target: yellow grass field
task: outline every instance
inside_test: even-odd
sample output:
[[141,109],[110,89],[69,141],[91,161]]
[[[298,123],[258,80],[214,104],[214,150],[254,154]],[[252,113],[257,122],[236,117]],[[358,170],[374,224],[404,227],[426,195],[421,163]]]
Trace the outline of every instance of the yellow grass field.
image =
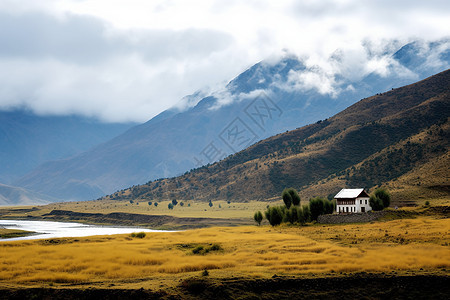
[[[223,218],[221,219],[236,218],[252,218],[255,211],[261,210],[265,210],[267,205],[282,205],[282,200],[269,202],[253,201],[246,203],[231,203],[229,204],[225,201],[214,201],[212,207],[209,207],[208,202],[194,201],[184,201],[184,206],[178,205],[173,209],[168,209],[168,205],[171,201],[161,201],[157,207],[148,205],[148,202],[130,203],[126,201],[103,200],[101,201],[68,202],[54,203],[42,206],[37,206],[37,210],[25,214],[32,216],[41,216],[54,210],[65,210],[86,213],[100,213],[104,214],[117,212],[152,215],[169,215],[179,217]],[[32,208],[29,206],[27,207],[4,207],[4,209],[14,209],[21,208],[26,209]],[[17,215],[23,217],[24,213],[19,211]],[[12,212],[11,216],[15,216]]]
[[92,286],[138,288],[149,288],[174,287],[184,278],[200,275],[203,270],[208,270],[211,278],[237,277],[267,278],[274,275],[317,276],[335,276],[341,273],[370,272],[377,273],[386,272],[399,274],[410,273],[414,274],[427,273],[447,275],[450,268],[450,219],[415,218],[365,224],[360,224],[295,227],[284,226],[275,228],[267,226],[221,227],[173,232],[148,233],[143,240],[125,235],[10,242],[0,242],[0,287],[27,286]]

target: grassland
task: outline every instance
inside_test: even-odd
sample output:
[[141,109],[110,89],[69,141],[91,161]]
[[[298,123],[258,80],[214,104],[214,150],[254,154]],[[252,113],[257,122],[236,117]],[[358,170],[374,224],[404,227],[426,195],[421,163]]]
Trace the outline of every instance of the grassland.
[[[416,218],[366,224],[338,225],[333,226],[279,227],[274,228],[267,226],[220,227],[174,232],[152,233],[141,239],[126,235],[11,242],[0,242],[0,287],[40,287],[44,286],[71,287],[97,287],[167,289],[176,289],[181,281],[194,277],[200,277],[203,270],[208,270],[208,278],[221,279],[236,277],[266,279],[275,276],[291,276],[305,278],[349,275],[363,272],[379,274],[412,275],[429,274],[447,276],[450,265],[450,219]],[[202,246],[204,251],[194,251]]]
[[0,228],[0,239],[11,238],[26,236],[32,234],[33,234],[33,232],[25,231],[24,230],[8,229]]

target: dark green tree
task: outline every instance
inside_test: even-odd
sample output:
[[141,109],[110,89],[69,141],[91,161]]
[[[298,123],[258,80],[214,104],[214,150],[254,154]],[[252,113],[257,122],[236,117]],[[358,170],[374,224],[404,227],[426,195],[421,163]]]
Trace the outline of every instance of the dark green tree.
[[172,203],[169,203],[168,205],[168,209],[173,209],[174,207]]
[[299,215],[301,208],[298,206],[293,205],[289,210],[286,210],[286,218],[288,222],[292,224],[297,223],[298,223],[299,219]]
[[257,225],[261,225],[261,223],[263,219],[263,215],[262,215],[261,211],[257,211],[256,213],[255,211],[254,218],[255,222],[259,224]]
[[153,204],[150,200],[148,203],[149,207],[150,206]]
[[299,223],[304,224],[310,221],[311,219],[311,215],[309,205],[303,205],[301,210],[301,214],[299,214]]
[[376,211],[380,211],[384,208],[382,200],[378,198],[374,195],[371,195],[369,199],[369,203],[372,209],[372,210]]
[[287,191],[290,195],[292,200],[292,205],[297,206],[299,206],[301,200],[299,195],[296,189],[292,188],[288,188]]
[[292,203],[292,197],[287,188],[283,190],[282,194],[282,198],[284,203],[286,207],[287,208],[289,209],[291,207]]
[[158,202],[154,202],[154,206],[157,207],[158,206]]
[[172,201],[171,201],[173,205],[174,206],[175,206],[179,203],[178,202],[176,199],[172,199]]
[[313,221],[317,221],[319,215],[324,214],[325,212],[325,206],[326,204],[322,198],[318,197],[310,199],[309,208],[310,208],[311,220]]
[[267,220],[269,221],[270,225],[275,226],[281,224],[281,223],[283,219],[283,210],[279,207],[270,207],[266,210],[265,215]]
[[382,188],[377,188],[379,189],[376,189],[373,195],[377,198],[381,200],[383,204],[383,207],[386,208],[390,206],[391,198],[390,194],[386,189]]

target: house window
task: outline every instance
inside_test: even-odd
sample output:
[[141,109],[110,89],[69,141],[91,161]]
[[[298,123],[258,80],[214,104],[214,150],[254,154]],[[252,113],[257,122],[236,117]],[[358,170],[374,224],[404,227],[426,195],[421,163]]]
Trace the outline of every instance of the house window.
[[362,204],[362,200],[360,200],[360,204]]
[[365,200],[365,204],[367,205],[367,200]]

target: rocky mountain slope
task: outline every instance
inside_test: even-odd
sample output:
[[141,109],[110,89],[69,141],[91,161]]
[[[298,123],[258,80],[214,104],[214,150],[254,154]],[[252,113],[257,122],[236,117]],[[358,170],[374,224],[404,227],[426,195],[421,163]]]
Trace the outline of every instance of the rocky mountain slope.
[[236,201],[265,200],[277,197],[285,187],[293,187],[299,189],[303,199],[317,195],[326,196],[346,187],[363,187],[368,189],[382,185],[391,185],[396,200],[406,200],[418,192],[416,188],[411,195],[411,186],[419,187],[420,195],[434,197],[449,196],[449,174],[448,169],[450,138],[449,126],[450,108],[450,69],[425,80],[364,99],[358,102],[332,117],[307,126],[271,137],[256,144],[217,163],[194,170],[174,178],[158,180],[117,192],[105,198],[121,200],[165,199],[226,200]]

